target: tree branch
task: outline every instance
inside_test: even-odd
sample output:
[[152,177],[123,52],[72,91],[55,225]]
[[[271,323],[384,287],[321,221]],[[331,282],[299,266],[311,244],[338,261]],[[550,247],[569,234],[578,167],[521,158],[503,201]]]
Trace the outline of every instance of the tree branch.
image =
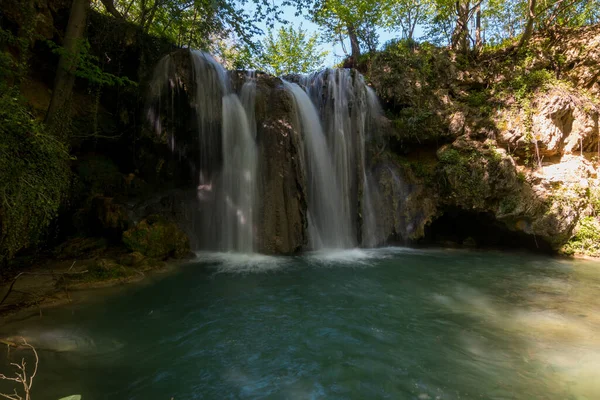
[[112,0],[100,0],[104,6],[107,11],[108,12],[113,16],[118,19],[123,20],[124,18],[114,5],[114,1]]

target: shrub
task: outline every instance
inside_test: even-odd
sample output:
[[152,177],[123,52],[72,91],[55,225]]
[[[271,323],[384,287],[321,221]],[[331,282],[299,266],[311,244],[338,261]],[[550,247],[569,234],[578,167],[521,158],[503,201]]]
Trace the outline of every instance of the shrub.
[[15,88],[0,87],[0,198],[2,202],[0,206],[0,260],[10,259],[20,250],[37,244],[44,235],[48,227],[55,217],[69,186],[70,178],[69,161],[70,157],[67,146],[45,131],[43,124],[36,120],[31,114]]

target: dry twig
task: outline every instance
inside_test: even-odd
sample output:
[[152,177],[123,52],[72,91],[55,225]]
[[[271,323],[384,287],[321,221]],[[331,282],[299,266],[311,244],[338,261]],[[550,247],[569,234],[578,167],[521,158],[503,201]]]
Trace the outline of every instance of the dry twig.
[[11,400],[31,400],[31,395],[30,395],[33,382],[38,370],[39,360],[38,354],[34,347],[27,342],[25,338],[21,338],[24,347],[30,348],[35,357],[35,365],[32,374],[28,377],[27,364],[24,358],[21,359],[21,363],[11,363],[17,370],[15,373],[15,377],[9,377],[3,374],[0,374],[0,380],[13,381],[19,383],[23,386],[24,398],[18,393],[16,387],[13,394],[0,393],[0,398]]

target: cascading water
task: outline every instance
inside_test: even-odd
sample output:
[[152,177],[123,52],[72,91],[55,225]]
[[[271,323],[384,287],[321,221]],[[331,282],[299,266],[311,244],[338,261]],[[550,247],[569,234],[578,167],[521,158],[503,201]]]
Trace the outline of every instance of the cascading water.
[[243,85],[240,94],[240,99],[245,110],[247,115],[252,137],[256,139],[256,130],[257,126],[256,119],[255,107],[256,93],[256,85],[257,87],[256,78],[256,71],[248,71],[246,75],[246,81]]
[[[367,171],[365,145],[372,122],[381,112],[375,94],[366,84],[360,74],[347,69],[327,69],[318,73],[302,77],[298,81],[300,86],[287,83],[286,87],[294,96],[302,124],[305,146],[309,184],[309,217],[312,228],[310,234],[312,248],[326,248],[330,247],[345,248],[355,246],[360,236],[362,246],[375,246],[381,242],[377,234],[377,223],[371,197],[376,187],[370,183],[370,175]],[[310,106],[305,104],[308,100],[299,93],[300,87],[304,88],[306,95],[312,100]],[[321,140],[321,133],[324,138],[322,143],[314,144],[317,139]],[[319,168],[327,168],[324,173]],[[326,179],[320,175],[327,175]]]
[[[255,244],[254,233],[261,231],[255,226],[258,204],[258,157],[257,142],[265,139],[259,138],[255,112],[258,75],[254,72],[247,72],[243,84],[236,79],[239,96],[232,89],[233,84],[230,74],[208,54],[196,51],[178,51],[162,59],[157,66],[151,88],[151,101],[148,117],[157,133],[166,136],[172,151],[189,162],[197,179],[197,196],[200,202],[194,230],[200,240],[201,248],[225,251],[252,252]],[[371,180],[365,143],[369,140],[381,111],[375,94],[356,71],[341,69],[328,69],[321,72],[294,79],[294,83],[284,81],[284,87],[293,96],[302,135],[293,146],[299,146],[300,162],[305,171],[295,171],[297,178],[307,182],[307,216],[310,247],[316,249],[353,247],[357,245],[372,247],[382,243],[375,205],[377,201],[377,186]],[[260,240],[278,240],[275,235]],[[286,212],[278,209],[272,213]]]
[[340,204],[344,201],[335,173],[325,136],[321,127],[317,110],[306,93],[296,83],[284,82],[285,86],[293,96],[298,110],[305,149],[305,155],[308,184],[308,202],[309,236],[312,248],[344,248],[353,246],[353,240],[351,235],[350,222]]
[[221,250],[234,250],[242,252],[253,252],[253,213],[255,201],[256,185],[257,154],[255,142],[245,110],[237,96],[233,93],[223,97],[223,161],[222,184],[223,196],[219,203],[224,207],[223,212],[219,213],[223,219],[224,228],[220,230],[221,236]]
[[[246,108],[231,88],[229,73],[208,54],[198,51],[182,52],[164,57],[159,63],[155,71],[151,88],[148,118],[159,136],[165,134],[172,150],[189,160],[197,174],[197,190],[199,203],[199,227],[194,231],[201,236],[202,247],[222,251],[252,252],[254,248],[254,224],[253,214],[256,201],[257,149],[255,140],[256,126],[253,105],[253,95],[249,86]],[[177,101],[181,92],[185,92],[193,115],[193,134],[189,134],[186,123],[180,124],[183,106]],[[185,71],[176,58],[190,56],[191,71]]]

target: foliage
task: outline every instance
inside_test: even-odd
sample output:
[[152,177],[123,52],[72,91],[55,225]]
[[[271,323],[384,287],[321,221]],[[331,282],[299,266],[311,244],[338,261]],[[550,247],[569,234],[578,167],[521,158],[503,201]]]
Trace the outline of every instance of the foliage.
[[395,126],[402,137],[423,144],[427,142],[436,142],[448,133],[444,126],[442,110],[447,109],[447,105],[443,104],[441,96],[448,88],[453,79],[452,74],[453,67],[445,50],[436,47],[428,43],[416,43],[413,39],[391,40],[373,57],[368,77],[369,81],[376,87],[380,89],[378,94],[383,102],[387,105],[389,118],[394,121]]
[[324,36],[327,40],[340,43],[347,54],[350,53],[346,50],[343,38],[348,36],[351,42],[354,40],[362,42],[364,49],[372,52],[376,49],[378,42],[376,28],[380,26],[380,22],[382,17],[382,4],[387,3],[365,0],[322,0],[315,2],[311,11],[311,20],[323,28],[324,32]]
[[86,80],[94,85],[101,86],[137,86],[137,83],[126,77],[120,77],[103,71],[99,66],[99,61],[98,57],[92,54],[89,41],[82,39],[75,54],[68,53],[63,47],[57,45],[51,41],[46,42],[55,54],[69,58],[77,67],[75,74],[78,77]]
[[2,201],[0,208],[0,259],[10,258],[20,250],[37,244],[56,215],[70,183],[70,172],[68,166],[70,157],[66,146],[45,131],[44,126],[31,115],[16,89],[4,87],[0,95],[0,197]]
[[551,72],[545,69],[540,70],[536,70],[517,75],[509,84],[514,93],[518,101],[523,99],[537,90],[543,88],[556,79]]
[[[257,24],[263,22],[268,26],[273,26],[274,22],[280,20],[282,6],[295,5],[300,2],[296,0],[285,0],[277,4],[269,0],[251,0],[247,1],[229,0],[109,0],[92,0],[92,5],[96,9],[137,25],[144,34],[149,34],[168,38],[173,43],[180,47],[185,46],[205,50],[214,50],[213,45],[218,38],[236,38],[246,45],[255,46],[256,37],[263,33]],[[111,3],[114,7],[107,7],[105,3]]]
[[158,259],[165,259],[169,257],[181,258],[187,256],[190,250],[189,238],[175,223],[165,220],[158,216],[152,216],[140,222],[140,223],[123,234],[123,242],[129,250],[140,253],[145,256]]
[[[447,44],[452,43],[453,36],[459,28],[458,22],[460,5],[469,11],[466,20],[468,43],[474,46],[477,26],[477,18],[479,17],[481,29],[485,31],[486,45],[495,46],[509,39],[515,39],[523,33],[529,17],[529,0],[434,0],[430,17],[425,20],[424,24],[427,28],[427,38],[439,44]],[[546,29],[552,26],[581,26],[600,22],[600,0],[581,0],[555,1],[537,0],[533,16],[534,29]]]
[[275,37],[272,30],[268,31],[263,50],[259,56],[256,64],[267,72],[277,76],[296,73],[307,73],[323,68],[325,58],[329,52],[320,50],[318,46],[318,42],[319,38],[318,34],[308,35],[306,30],[303,30],[301,25],[296,31],[291,24],[288,28],[282,26],[277,32],[277,36]]
[[574,236],[569,241],[562,249],[562,252],[569,255],[578,254],[592,256],[600,256],[600,223],[596,217],[589,216],[581,219],[576,227]]
[[392,1],[382,2],[382,24],[387,30],[394,31],[400,28],[402,38],[412,40],[414,36],[417,26],[425,24],[432,16],[434,8],[434,1],[430,0],[394,0]]

